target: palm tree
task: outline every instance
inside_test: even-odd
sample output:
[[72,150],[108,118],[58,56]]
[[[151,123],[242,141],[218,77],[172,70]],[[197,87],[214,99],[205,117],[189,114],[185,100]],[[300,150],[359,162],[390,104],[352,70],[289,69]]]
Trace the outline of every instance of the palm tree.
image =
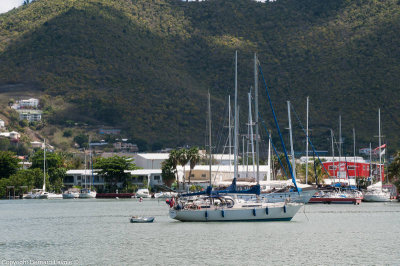
[[168,159],[172,169],[174,171],[176,178],[177,182],[178,181],[177,170],[178,160],[179,154],[178,150],[175,149],[171,151],[169,155],[169,159]]
[[183,189],[185,186],[185,166],[189,161],[187,154],[187,150],[183,148],[177,152],[177,160],[179,164],[183,167]]
[[199,148],[197,147],[192,147],[187,151],[187,155],[188,159],[190,162],[189,180],[189,186],[191,182],[191,175],[192,171],[196,165],[200,160],[201,158],[199,152]]
[[[322,184],[323,183],[325,178],[328,178],[328,176],[324,169],[323,168],[319,160],[316,159],[313,165],[309,166],[308,170],[309,172],[308,184],[316,184],[316,180],[318,180],[318,184]],[[305,182],[305,164],[301,167],[302,181],[303,182]]]

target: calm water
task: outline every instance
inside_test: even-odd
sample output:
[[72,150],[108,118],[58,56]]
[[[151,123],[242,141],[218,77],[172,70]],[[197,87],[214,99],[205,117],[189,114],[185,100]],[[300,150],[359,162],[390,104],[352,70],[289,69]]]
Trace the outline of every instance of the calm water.
[[[350,264],[373,265],[400,265],[400,203],[363,203],[359,206],[349,205],[308,205],[299,212],[291,222],[277,222],[185,223],[174,221],[167,216],[168,209],[164,201],[148,200],[141,203],[135,200],[95,200],[0,200],[0,265],[10,260],[25,260],[34,262],[44,260],[59,260],[78,265],[258,265],[272,264],[277,265],[297,265],[301,264],[314,265],[346,265]],[[131,224],[128,219],[132,214],[156,216],[154,224]]]

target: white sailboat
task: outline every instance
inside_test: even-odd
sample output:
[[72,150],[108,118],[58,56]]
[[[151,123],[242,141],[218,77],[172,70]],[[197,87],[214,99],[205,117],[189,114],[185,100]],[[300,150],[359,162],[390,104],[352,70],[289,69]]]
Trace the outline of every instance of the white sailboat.
[[390,195],[391,197],[391,193],[387,190],[383,189],[383,185],[382,181],[383,179],[381,167],[382,167],[382,154],[381,147],[382,149],[381,138],[381,124],[380,113],[380,109],[378,110],[378,114],[379,136],[378,134],[379,142],[379,179],[380,181],[368,187],[367,186],[367,190],[364,194],[364,201],[375,202],[387,202],[391,200]]
[[177,220],[184,221],[195,221],[199,222],[220,221],[290,221],[303,205],[299,203],[288,203],[286,202],[270,203],[243,201],[234,198],[230,196],[222,196],[218,197],[206,197],[192,202],[188,201],[183,203],[178,203],[176,208],[170,208],[170,217]]
[[43,180],[43,185],[42,192],[37,195],[37,198],[40,199],[63,199],[62,194],[58,194],[49,192],[46,192],[46,143],[44,139],[44,166],[43,171],[44,175]]
[[[91,183],[90,188],[87,188],[87,172],[86,168],[87,164],[86,159],[86,152],[84,149],[85,155],[85,177],[84,175],[85,181],[85,188],[81,190],[78,197],[80,198],[87,199],[91,199],[96,198],[97,192],[91,189],[93,185],[94,187],[93,180],[93,171],[92,158],[92,154],[90,149],[90,165],[92,169],[91,174]],[[89,144],[90,146],[90,143]]]
[[[171,218],[181,221],[201,221],[205,222],[214,221],[281,221],[283,220],[290,221],[303,205],[299,203],[291,203],[286,200],[282,202],[274,203],[262,202],[258,196],[260,191],[258,168],[257,171],[257,185],[254,190],[255,200],[244,200],[238,199],[235,195],[231,195],[229,192],[225,195],[220,195],[218,191],[212,193],[211,166],[212,162],[211,137],[211,118],[210,95],[208,92],[208,108],[209,150],[210,169],[209,171],[210,181],[210,185],[207,191],[208,195],[194,197],[194,199],[190,197],[171,202],[169,214]],[[234,180],[232,185],[236,186],[236,180],[238,176],[238,118],[237,95],[237,51],[235,61],[235,106],[234,149]]]

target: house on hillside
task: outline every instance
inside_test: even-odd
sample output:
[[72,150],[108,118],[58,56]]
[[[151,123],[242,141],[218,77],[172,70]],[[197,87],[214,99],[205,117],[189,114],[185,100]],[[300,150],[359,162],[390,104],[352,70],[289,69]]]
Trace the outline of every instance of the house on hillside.
[[36,141],[32,141],[34,142],[30,142],[30,143],[33,149],[34,148],[44,148],[44,143],[42,142]]
[[19,119],[22,120],[26,120],[30,122],[41,121],[42,117],[42,111],[40,110],[32,110],[20,109],[16,111],[19,113]]
[[5,129],[5,124],[4,120],[0,119],[0,130]]
[[131,152],[138,152],[139,150],[137,145],[135,144],[124,142],[117,142],[113,144],[114,149],[122,151]]
[[37,109],[39,105],[39,100],[35,98],[29,98],[31,99],[16,101],[17,102],[10,107],[17,110],[22,109]]

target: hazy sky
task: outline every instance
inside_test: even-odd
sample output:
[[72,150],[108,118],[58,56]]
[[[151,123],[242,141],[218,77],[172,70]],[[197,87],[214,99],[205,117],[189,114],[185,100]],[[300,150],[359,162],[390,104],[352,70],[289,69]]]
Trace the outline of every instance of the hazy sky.
[[0,13],[4,13],[14,8],[15,7],[20,6],[23,2],[23,0],[0,0]]

